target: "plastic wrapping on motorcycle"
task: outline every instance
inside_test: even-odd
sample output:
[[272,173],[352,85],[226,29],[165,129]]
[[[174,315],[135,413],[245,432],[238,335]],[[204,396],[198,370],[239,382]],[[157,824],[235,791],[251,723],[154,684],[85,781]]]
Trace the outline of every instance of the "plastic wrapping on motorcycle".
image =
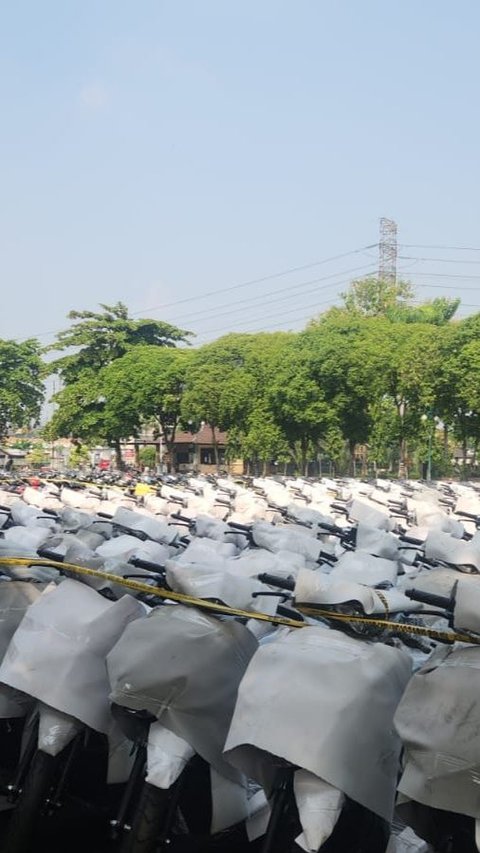
[[58,498],[47,491],[43,489],[39,490],[30,486],[26,486],[22,495],[22,499],[29,505],[42,509],[61,510],[62,508],[62,503]]
[[190,595],[194,597],[219,599],[231,607],[252,610],[257,610],[260,606],[262,611],[274,616],[277,606],[277,601],[271,597],[253,597],[253,592],[269,591],[265,585],[254,579],[237,575],[222,564],[218,566],[207,562],[190,565],[170,559],[166,564],[166,575],[169,586],[172,590]]
[[356,548],[367,553],[390,560],[398,560],[399,556],[398,548],[399,542],[397,538],[389,532],[377,529],[361,521],[357,526],[356,539]]
[[465,579],[461,578],[456,585],[454,594],[455,598],[453,626],[456,629],[473,631],[480,634],[480,587],[476,584],[465,582]]
[[62,507],[60,515],[64,529],[72,532],[76,532],[81,528],[87,528],[91,527],[93,520],[93,516],[88,513],[66,507]]
[[108,698],[109,688],[105,666],[105,657],[129,623],[145,613],[140,603],[127,594],[115,602],[109,601],[84,584],[69,579],[56,586],[50,585],[28,610],[13,637],[0,667],[0,681],[78,719],[95,730],[107,733],[110,723],[110,714]]
[[113,518],[114,523],[121,525],[127,529],[143,532],[151,539],[159,543],[168,545],[176,539],[176,533],[165,521],[133,511],[124,507],[118,507]]
[[432,807],[480,818],[479,782],[480,778],[480,739],[478,686],[480,675],[480,652],[478,648],[461,646],[449,647],[444,646],[437,649],[422,668],[413,675],[395,715],[394,724],[405,748],[404,769],[398,788],[399,792],[407,798]]
[[226,541],[220,542],[206,538],[193,538],[185,550],[178,558],[178,563],[200,563],[208,560],[221,563],[226,559],[234,556],[238,553],[235,545]]
[[12,518],[15,524],[30,528],[29,534],[32,528],[40,527],[49,530],[54,530],[58,529],[57,523],[53,517],[42,518],[42,511],[34,507],[29,506],[19,499],[11,503],[10,509]]
[[238,773],[224,761],[222,753],[236,699],[238,685],[257,646],[257,642],[249,630],[238,622],[215,619],[197,610],[181,606],[171,607],[165,606],[153,610],[146,618],[130,624],[108,656],[107,665],[112,690],[111,701],[129,708],[150,711],[167,728],[191,744],[195,751],[220,772],[236,781]]
[[74,717],[65,714],[56,710],[56,709],[41,703],[40,708],[38,738],[38,748],[44,752],[54,757],[60,753],[73,739],[82,729],[82,724]]
[[426,527],[430,530],[436,530],[448,534],[457,539],[461,539],[464,532],[464,527],[462,523],[448,515],[439,507],[428,503],[424,504],[419,500],[410,501],[409,499],[408,504],[409,509],[414,511],[417,524]]
[[1,583],[0,614],[0,660],[2,660],[6,652],[12,637],[30,605],[38,599],[44,589],[43,585],[16,581]]
[[236,574],[241,574],[248,577],[254,576],[264,572],[284,577],[295,576],[301,568],[304,568],[306,564],[305,556],[287,551],[281,551],[274,553],[258,548],[246,551],[233,561],[233,567]]
[[222,543],[233,543],[237,548],[244,549],[248,544],[248,539],[244,536],[238,535],[224,522],[201,513],[195,516],[195,525],[196,535],[201,538]]
[[151,784],[161,789],[168,790],[179,777],[183,771],[186,765],[195,753],[194,749],[183,739],[164,727],[161,723],[155,722],[149,728],[147,748],[147,770],[146,781]]
[[435,530],[429,532],[425,544],[425,554],[428,559],[433,560],[441,560],[469,571],[480,571],[480,549],[472,543],[453,538],[449,534]]
[[39,546],[45,542],[50,536],[51,532],[48,528],[42,527],[29,527],[28,529],[22,526],[14,526],[5,530],[4,537],[0,542],[0,555],[11,555],[15,553],[19,555],[33,556],[36,552]]
[[99,498],[80,491],[63,487],[60,494],[60,499],[64,505],[73,509],[78,509],[87,512],[93,512],[97,511],[101,508],[102,502]]
[[334,566],[331,575],[332,579],[341,579],[347,581],[353,581],[367,585],[374,585],[385,582],[395,584],[397,579],[398,569],[398,562],[380,557],[375,557],[368,553],[357,550],[346,552],[342,555]]
[[291,551],[303,555],[307,559],[314,562],[318,560],[322,549],[322,543],[310,534],[300,533],[298,531],[290,532],[288,528],[283,529],[275,527],[269,524],[260,522],[253,524],[252,533],[255,544],[272,552],[287,551]]
[[393,524],[387,513],[382,511],[377,508],[355,498],[350,504],[348,513],[351,520],[358,522],[363,522],[371,526],[380,530],[389,531],[393,528]]
[[353,602],[359,605],[362,611],[367,614],[372,614],[376,612],[385,612],[385,606],[383,600],[385,593],[380,597],[369,587],[351,580],[335,579],[333,574],[325,575],[318,571],[312,571],[308,569],[301,569],[297,576],[295,586],[295,599],[298,604],[305,604],[310,603],[332,605],[343,604],[349,602]]
[[218,772],[214,767],[210,765],[210,779],[212,803],[212,816],[210,832],[215,834],[235,825],[248,818],[249,812],[246,782],[243,776],[238,780],[234,780]]
[[457,569],[449,568],[436,568],[434,569],[424,569],[420,570],[414,575],[407,576],[399,581],[399,588],[402,589],[410,587],[418,590],[448,597],[450,596],[455,585],[461,577],[462,582],[477,586],[479,582],[478,574],[460,574]]
[[410,827],[406,827],[399,835],[391,835],[386,853],[436,853],[428,843],[417,836]]
[[357,640],[323,627],[308,627],[301,631],[279,633],[275,642],[259,646],[240,685],[237,703],[225,747],[225,758],[263,786],[272,784],[272,763],[266,753],[281,757],[294,765],[309,771],[345,793],[354,800],[387,820],[392,817],[396,783],[400,741],[393,730],[393,716],[411,673],[409,656],[399,649]]
[[303,770],[297,770],[294,777],[294,792],[303,832],[296,840],[297,844],[308,853],[316,853],[331,835],[340,816],[345,800],[344,794],[313,774]]

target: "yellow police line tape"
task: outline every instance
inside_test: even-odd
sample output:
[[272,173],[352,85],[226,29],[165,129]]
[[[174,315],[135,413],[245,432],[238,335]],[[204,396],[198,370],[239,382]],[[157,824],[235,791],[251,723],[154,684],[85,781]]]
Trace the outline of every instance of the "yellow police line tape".
[[[199,609],[216,614],[245,618],[291,628],[307,628],[309,624],[303,621],[281,616],[273,616],[259,612],[246,610],[168,590],[157,586],[151,586],[131,578],[123,578],[111,573],[63,562],[39,558],[0,557],[0,566],[41,566],[53,568],[65,573],[94,578],[119,585],[131,590]],[[453,631],[443,631],[417,625],[411,625],[388,620],[342,613],[321,609],[311,604],[295,604],[296,609],[304,615],[329,620],[362,625],[390,630],[394,632],[426,637],[445,643],[461,642],[480,645],[480,637]]]

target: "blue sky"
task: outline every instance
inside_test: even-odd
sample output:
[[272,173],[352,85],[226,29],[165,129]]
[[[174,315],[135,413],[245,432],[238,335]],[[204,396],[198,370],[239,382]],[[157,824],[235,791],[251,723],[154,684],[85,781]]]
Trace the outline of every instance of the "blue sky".
[[[0,6],[0,198],[1,337],[40,335],[44,344],[65,324],[66,312],[121,300],[134,312],[169,320],[198,333],[198,343],[233,329],[299,328],[307,318],[333,303],[350,278],[376,268],[376,248],[231,291],[231,286],[377,243],[379,216],[395,218],[401,244],[480,248],[479,208],[479,58],[480,4],[475,0],[294,0],[201,0],[140,0],[136,3],[123,0],[18,0]],[[400,269],[419,286],[418,296],[461,295],[468,312],[480,307],[480,252],[400,247]]]

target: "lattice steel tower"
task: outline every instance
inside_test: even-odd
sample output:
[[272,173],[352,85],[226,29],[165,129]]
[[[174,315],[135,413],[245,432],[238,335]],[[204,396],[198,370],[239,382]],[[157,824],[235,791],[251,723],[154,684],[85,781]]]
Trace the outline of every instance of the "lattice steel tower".
[[396,283],[397,271],[397,224],[392,220],[383,217],[380,219],[379,250],[379,269],[378,273],[379,279],[394,284]]

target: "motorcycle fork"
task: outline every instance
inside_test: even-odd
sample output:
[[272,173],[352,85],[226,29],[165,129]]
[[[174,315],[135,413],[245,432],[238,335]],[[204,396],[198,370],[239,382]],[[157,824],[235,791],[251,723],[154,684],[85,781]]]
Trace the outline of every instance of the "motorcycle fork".
[[282,828],[282,820],[286,812],[289,800],[293,793],[294,768],[290,767],[281,767],[277,769],[274,785],[272,800],[272,808],[263,845],[261,849],[261,853],[276,853],[279,848],[278,842]]
[[131,810],[131,805],[135,800],[136,796],[139,792],[144,781],[147,758],[147,752],[146,743],[138,741],[134,748],[136,753],[132,769],[121,800],[118,810],[116,818],[110,821],[111,831],[111,836],[115,841],[121,832],[126,831],[130,831],[131,827],[128,820]]
[[15,774],[11,783],[7,785],[8,797],[8,802],[15,803],[22,790],[22,786],[34,755],[37,749],[38,734],[39,714],[36,710],[34,719],[32,720],[30,730],[27,736]]

